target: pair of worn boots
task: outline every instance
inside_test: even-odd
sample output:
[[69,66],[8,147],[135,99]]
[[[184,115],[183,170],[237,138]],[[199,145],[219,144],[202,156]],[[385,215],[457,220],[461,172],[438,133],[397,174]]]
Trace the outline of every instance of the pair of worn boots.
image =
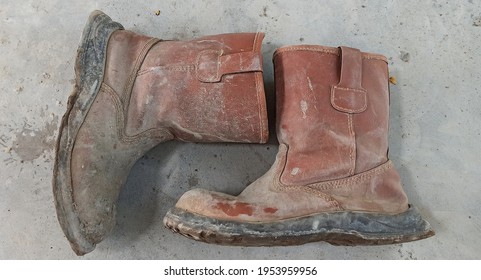
[[[280,47],[274,55],[279,150],[272,168],[237,196],[197,189],[186,192],[163,220],[168,228],[194,239],[212,243],[249,246],[292,245],[315,241],[325,241],[337,245],[386,244],[422,239],[434,234],[430,226],[408,202],[396,170],[388,156],[389,89],[386,57],[346,47],[334,48],[308,45]],[[60,128],[54,172],[53,189],[59,222],[74,251],[80,255],[90,252],[113,228],[116,222],[116,202],[133,164],[149,150],[160,143],[173,139],[198,142],[224,142],[265,143],[268,138],[266,103],[263,84],[261,48],[263,33],[243,33],[208,36],[189,41],[166,41],[130,32],[101,12],[95,10],[90,17],[83,33],[75,63],[76,83]]]

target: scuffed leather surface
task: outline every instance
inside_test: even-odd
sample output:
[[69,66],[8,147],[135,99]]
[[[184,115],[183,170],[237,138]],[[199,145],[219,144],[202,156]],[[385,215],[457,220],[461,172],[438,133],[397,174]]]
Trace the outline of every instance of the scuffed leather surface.
[[[381,56],[373,56],[366,53],[362,53],[362,85],[344,82],[340,84],[341,60],[337,49],[315,46],[290,46],[278,50],[274,56],[276,79],[279,139],[290,147],[286,169],[282,176],[282,181],[287,184],[306,184],[312,182],[342,178],[365,171],[387,161],[389,104],[387,64]],[[337,110],[332,103],[332,88],[339,85],[352,88],[357,91],[364,89],[367,91],[365,109],[349,113]]]
[[[259,62],[262,34],[248,33],[210,36],[188,42],[170,41],[157,42],[152,38],[128,31],[115,31],[110,38],[108,46],[104,80],[100,90],[77,134],[71,156],[71,179],[73,199],[83,235],[94,244],[100,242],[115,226],[116,200],[133,164],[144,154],[159,143],[172,139],[201,142],[223,141],[238,142],[267,142],[267,117],[262,77],[262,66]],[[221,81],[207,83],[199,80],[196,74],[198,57],[202,52],[212,50],[225,54],[249,52],[245,58],[253,60],[227,63]],[[148,51],[146,57],[141,54]],[[257,53],[257,58],[251,53]]]
[[[356,82],[340,83],[340,58],[338,49],[319,46],[291,46],[278,49],[274,55],[277,107],[277,132],[280,145],[276,161],[266,174],[251,184],[239,195],[235,196],[198,189],[192,190],[182,195],[175,207],[205,217],[241,222],[271,222],[329,212],[354,211],[390,214],[402,213],[408,209],[408,201],[402,187],[398,173],[387,157],[387,145],[389,110],[387,66],[385,58],[379,55],[360,53],[359,60],[362,64],[362,75],[356,75],[360,80]],[[349,87],[356,90],[365,89],[366,97],[366,108],[358,112],[348,112],[336,110],[331,102],[331,88],[336,85]],[[349,60],[342,63],[349,67]]]
[[77,136],[72,154],[71,166],[73,193],[76,209],[82,224],[85,235],[94,243],[101,241],[105,235],[110,232],[115,225],[116,215],[115,206],[119,193],[127,178],[128,172],[136,161],[147,151],[159,143],[172,138],[170,134],[166,133],[161,136],[149,138],[144,137],[134,142],[122,141],[118,134],[123,128],[118,126],[117,117],[120,112],[116,106],[121,103],[114,94],[102,87],[83,124]]
[[[134,87],[128,114],[127,130],[131,135],[160,126],[169,127],[177,139],[188,141],[208,141],[265,143],[268,137],[266,108],[261,70],[251,71],[253,69],[263,69],[259,59],[263,34],[259,33],[244,33],[242,34],[228,34],[209,36],[185,42],[179,41],[166,41],[158,43],[148,54],[140,70]],[[225,56],[247,53],[246,61],[226,62]],[[215,76],[211,80],[207,79],[209,71]],[[253,52],[259,54],[256,58],[248,55]],[[228,73],[221,76],[216,73]],[[144,115],[153,116],[146,119]]]
[[239,220],[249,222],[265,222],[305,216],[328,210],[332,211],[339,210],[337,203],[325,199],[316,195],[316,192],[308,188],[285,190],[281,189],[276,182],[279,178],[285,159],[285,146],[281,146],[281,151],[277,154],[276,161],[268,172],[250,185],[239,196],[233,196],[217,192],[213,192],[202,189],[194,189],[184,194],[177,203],[175,207],[204,216],[225,220]]
[[281,143],[275,162],[269,171],[250,185],[238,196],[234,196],[202,189],[194,189],[185,193],[176,204],[177,208],[199,215],[222,220],[228,220],[246,222],[270,222],[313,215],[325,212],[354,211],[381,213],[401,213],[408,209],[407,198],[400,183],[399,176],[390,161],[377,168],[345,179],[327,181],[305,185],[284,185],[281,181],[281,174],[289,155],[287,146]]
[[349,115],[337,110],[331,106],[330,95],[331,85],[336,85],[339,81],[339,56],[317,50],[313,51],[297,50],[295,49],[291,51],[277,52],[274,57],[277,104],[277,131],[279,142],[284,143],[289,146],[289,156],[282,177],[282,182],[286,184],[307,184],[313,182],[341,178],[351,175],[354,159],[355,146],[353,130],[348,126],[351,122]]

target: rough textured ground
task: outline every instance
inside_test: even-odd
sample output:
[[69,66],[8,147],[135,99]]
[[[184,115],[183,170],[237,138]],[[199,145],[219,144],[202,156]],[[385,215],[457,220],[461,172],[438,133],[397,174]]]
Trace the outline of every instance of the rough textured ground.
[[391,88],[390,156],[400,171],[409,199],[433,225],[438,235],[427,240],[397,245],[370,247],[336,247],[323,242],[294,247],[256,248],[223,247],[194,242],[163,228],[162,221],[163,215],[187,189],[201,187],[236,194],[268,169],[278,151],[274,134],[269,145],[192,144],[173,142],[158,146],[136,164],[121,194],[118,209],[118,224],[114,232],[84,259],[232,259],[271,258],[288,259],[481,259],[481,170],[481,73],[480,68],[481,58],[481,1],[305,1],[295,4],[291,1],[242,1],[215,1],[211,0],[169,1],[64,1],[56,0],[14,1],[0,0],[0,209],[0,259],[52,259],[77,258],[71,250],[57,222],[51,187],[54,141],[74,80],[73,65],[77,46],[85,21],[92,10],[101,9],[129,29],[165,39],[185,39],[208,34],[247,31],[264,31],[267,35],[264,43],[266,92],[271,101],[273,94],[272,53],[279,46],[293,44],[349,45],[366,51],[382,53],[389,58],[391,75],[398,81]]

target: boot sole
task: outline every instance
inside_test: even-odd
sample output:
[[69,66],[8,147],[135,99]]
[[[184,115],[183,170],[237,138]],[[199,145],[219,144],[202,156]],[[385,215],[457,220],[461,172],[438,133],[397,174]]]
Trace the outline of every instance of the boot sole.
[[83,255],[95,249],[95,243],[91,242],[82,232],[82,224],[76,212],[71,181],[71,172],[70,165],[72,153],[77,134],[90,108],[98,93],[103,80],[108,42],[111,34],[115,31],[124,29],[122,25],[113,21],[105,14],[100,11],[93,11],[90,16],[84,28],[77,52],[75,67],[76,83],[68,101],[67,110],[62,119],[56,145],[56,154],[53,175],[53,190],[58,220],[72,248],[77,255]]
[[178,208],[171,209],[164,218],[164,225],[168,228],[189,238],[208,243],[237,246],[276,246],[299,245],[311,242],[324,241],[334,245],[354,246],[359,245],[379,245],[400,243],[413,241],[433,236],[434,232],[428,222],[423,219],[415,207],[412,206],[402,214],[390,215],[361,212],[342,212],[324,213],[311,216],[266,223],[246,223],[218,220],[193,214]]

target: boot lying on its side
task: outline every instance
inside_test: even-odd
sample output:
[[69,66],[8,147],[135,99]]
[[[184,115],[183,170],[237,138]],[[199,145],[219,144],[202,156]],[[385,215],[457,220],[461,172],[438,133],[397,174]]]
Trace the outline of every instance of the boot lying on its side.
[[59,222],[74,251],[80,255],[90,252],[111,231],[115,224],[116,203],[121,187],[125,183],[130,169],[141,156],[159,143],[174,139],[199,142],[230,142],[265,143],[268,137],[266,108],[262,74],[262,59],[260,50],[263,37],[262,33],[243,33],[208,36],[189,41],[164,41],[127,31],[100,11],[94,11],[90,17],[84,29],[75,64],[76,84],[60,127],[54,171],[53,188]]

